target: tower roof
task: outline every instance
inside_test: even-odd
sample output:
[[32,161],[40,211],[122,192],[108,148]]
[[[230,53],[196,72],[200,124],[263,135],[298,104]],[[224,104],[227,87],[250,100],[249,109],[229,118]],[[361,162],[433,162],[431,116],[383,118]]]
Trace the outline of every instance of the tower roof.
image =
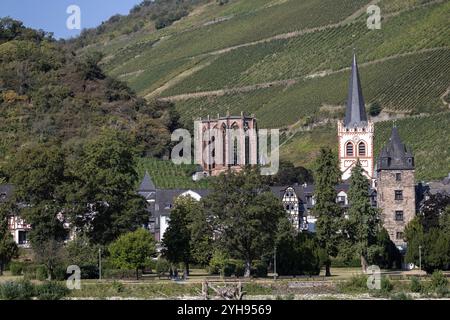
[[139,192],[154,191],[156,190],[156,188],[148,172],[147,170],[138,190]]
[[361,86],[356,54],[354,54],[353,57],[352,67],[348,95],[345,120],[343,124],[347,127],[362,127],[367,125],[367,116],[365,108],[365,104]]
[[414,170],[414,157],[410,148],[405,145],[402,141],[399,134],[397,127],[393,127],[390,139],[386,146],[382,150],[379,157],[378,162],[378,170]]

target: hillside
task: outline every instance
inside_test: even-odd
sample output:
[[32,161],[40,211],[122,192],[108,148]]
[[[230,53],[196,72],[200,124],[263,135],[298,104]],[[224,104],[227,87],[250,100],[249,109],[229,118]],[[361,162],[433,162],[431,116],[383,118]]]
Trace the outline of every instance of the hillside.
[[40,142],[61,143],[65,146],[77,147],[80,143],[95,136],[104,128],[114,128],[128,133],[133,137],[144,154],[162,155],[170,139],[170,131],[176,118],[171,103],[147,103],[144,99],[140,98],[124,83],[104,74],[98,63],[102,57],[97,54],[87,54],[81,57],[68,50],[46,33],[27,28],[20,22],[8,18],[0,19],[0,136],[0,173],[2,162],[24,145]]
[[[144,28],[118,36],[111,36],[113,28],[103,30],[97,41],[93,37],[88,45],[78,50],[82,55],[92,51],[101,51],[106,56],[101,62],[108,74],[127,82],[139,95],[150,100],[157,99],[174,102],[184,124],[189,127],[192,119],[209,114],[243,111],[256,114],[261,127],[278,127],[290,130],[304,123],[311,124],[342,117],[346,96],[350,59],[354,48],[358,55],[366,104],[377,103],[383,108],[382,116],[399,117],[441,114],[450,111],[450,29],[448,25],[449,0],[301,0],[231,0],[221,5],[214,1],[190,2],[188,15],[162,29]],[[311,149],[320,147],[316,140],[332,146],[336,141],[334,135],[327,135],[317,129],[301,139],[294,139],[289,145],[297,151],[294,155],[283,148],[282,153],[299,164],[309,165],[315,154],[308,155]],[[369,30],[366,24],[368,3],[380,5],[383,20],[381,30]],[[446,175],[447,166],[417,169],[422,179],[434,179]],[[424,137],[412,136],[410,142],[420,147],[424,153],[432,153],[433,143],[422,142]],[[121,23],[128,26],[147,15],[152,22],[150,14],[143,11],[139,19],[124,18]],[[324,139],[314,139],[315,147],[307,143],[308,135],[317,133]],[[439,127],[428,126],[435,136],[442,132]]]

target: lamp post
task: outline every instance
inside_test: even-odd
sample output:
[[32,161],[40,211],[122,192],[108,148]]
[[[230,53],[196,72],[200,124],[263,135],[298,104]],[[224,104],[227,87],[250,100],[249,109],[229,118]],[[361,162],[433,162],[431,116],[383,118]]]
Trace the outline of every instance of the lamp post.
[[422,266],[421,251],[422,247],[423,246],[419,245],[419,270],[422,271]]
[[274,254],[274,280],[278,279],[277,278],[277,267],[276,269],[277,265],[276,258],[277,251],[277,247],[275,245]]
[[102,280],[102,262],[101,258],[102,260],[101,253],[101,248],[99,248],[99,280]]

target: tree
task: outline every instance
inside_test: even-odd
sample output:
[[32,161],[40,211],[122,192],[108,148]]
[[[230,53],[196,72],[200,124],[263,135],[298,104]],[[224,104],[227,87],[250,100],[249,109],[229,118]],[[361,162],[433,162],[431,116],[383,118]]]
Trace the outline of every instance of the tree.
[[360,256],[362,272],[366,272],[368,264],[367,264],[369,248],[370,246],[376,244],[376,240],[377,233],[380,228],[379,222],[380,222],[379,214],[377,209],[372,207],[369,197],[369,189],[370,185],[368,179],[364,176],[361,164],[358,159],[357,164],[353,167],[351,177],[349,193],[348,195],[350,207],[348,211],[348,222],[346,222],[346,233],[354,248]]
[[43,264],[46,268],[48,273],[48,279],[50,280],[54,279],[55,275],[55,269],[66,261],[67,257],[67,252],[62,241],[54,240],[56,239],[48,238],[50,239],[44,240],[33,246],[33,250],[35,259],[39,264]]
[[176,200],[173,210],[171,212],[169,226],[164,234],[163,245],[164,246],[163,255],[172,263],[183,263],[185,267],[185,274],[188,275],[189,271],[189,265],[192,260],[191,249],[191,234],[189,229],[189,225],[192,221],[192,211],[198,209],[198,203],[190,197],[181,197]]
[[15,190],[13,202],[25,204],[20,210],[16,210],[18,215],[22,215],[27,223],[31,225],[30,240],[34,249],[50,240],[63,241],[66,237],[67,233],[63,225],[64,217],[61,215],[64,208],[64,197],[63,186],[67,181],[64,171],[65,165],[65,159],[61,148],[57,145],[39,144],[21,149],[12,160],[9,166],[9,174],[11,178],[11,182],[15,185]]
[[290,185],[308,183],[313,183],[313,177],[311,172],[303,167],[295,167],[291,162],[287,161],[281,160],[279,170],[277,174],[272,178],[272,183],[278,185]]
[[13,258],[17,256],[18,252],[18,248],[8,228],[8,217],[11,212],[11,203],[0,203],[0,276],[3,275],[4,266],[10,262]]
[[270,191],[268,186],[264,184],[257,168],[246,168],[241,173],[229,172],[227,175],[223,174],[217,178],[213,185],[211,194],[204,198],[205,207],[209,218],[214,228],[214,234],[216,238],[216,244],[232,257],[245,260],[245,276],[249,278],[252,261],[260,258],[265,254],[273,252],[277,230],[280,219],[288,219],[280,201]]
[[73,178],[72,182],[65,191],[66,196],[67,210],[71,217],[71,221],[77,232],[83,233],[95,244],[107,244],[123,233],[136,230],[148,221],[148,214],[145,210],[146,206],[145,199],[136,194],[135,188],[138,177],[135,167],[135,152],[132,141],[126,135],[114,130],[107,130],[83,146],[81,152],[70,164],[68,170]]
[[373,102],[375,103],[370,104],[369,109],[369,114],[373,117],[377,116],[381,113],[382,109],[381,105],[377,102]]
[[341,173],[338,167],[338,162],[337,158],[329,148],[324,148],[320,150],[320,155],[317,160],[315,174],[315,189],[314,193],[316,204],[313,210],[313,214],[317,217],[316,230],[317,237],[320,247],[324,249],[327,258],[324,262],[326,270],[326,276],[331,276],[330,268],[331,264],[331,257],[336,257],[338,252],[338,247],[340,239],[338,232],[340,230],[342,218],[342,210],[336,202],[337,194],[335,188],[341,179]]
[[152,235],[145,229],[141,228],[141,229],[121,235],[117,240],[110,244],[109,249],[112,264],[117,268],[131,270],[136,270],[136,278],[139,279],[139,270],[145,268],[150,263],[151,259],[156,253],[155,241]]

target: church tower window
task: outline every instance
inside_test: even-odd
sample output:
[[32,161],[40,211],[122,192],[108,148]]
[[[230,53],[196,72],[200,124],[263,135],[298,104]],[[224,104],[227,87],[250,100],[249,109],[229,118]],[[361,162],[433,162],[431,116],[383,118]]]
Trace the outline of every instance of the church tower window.
[[366,156],[366,144],[364,142],[360,142],[358,146],[358,152],[359,156]]
[[349,142],[348,142],[346,146],[346,155],[350,157],[354,156],[354,148],[353,143]]

